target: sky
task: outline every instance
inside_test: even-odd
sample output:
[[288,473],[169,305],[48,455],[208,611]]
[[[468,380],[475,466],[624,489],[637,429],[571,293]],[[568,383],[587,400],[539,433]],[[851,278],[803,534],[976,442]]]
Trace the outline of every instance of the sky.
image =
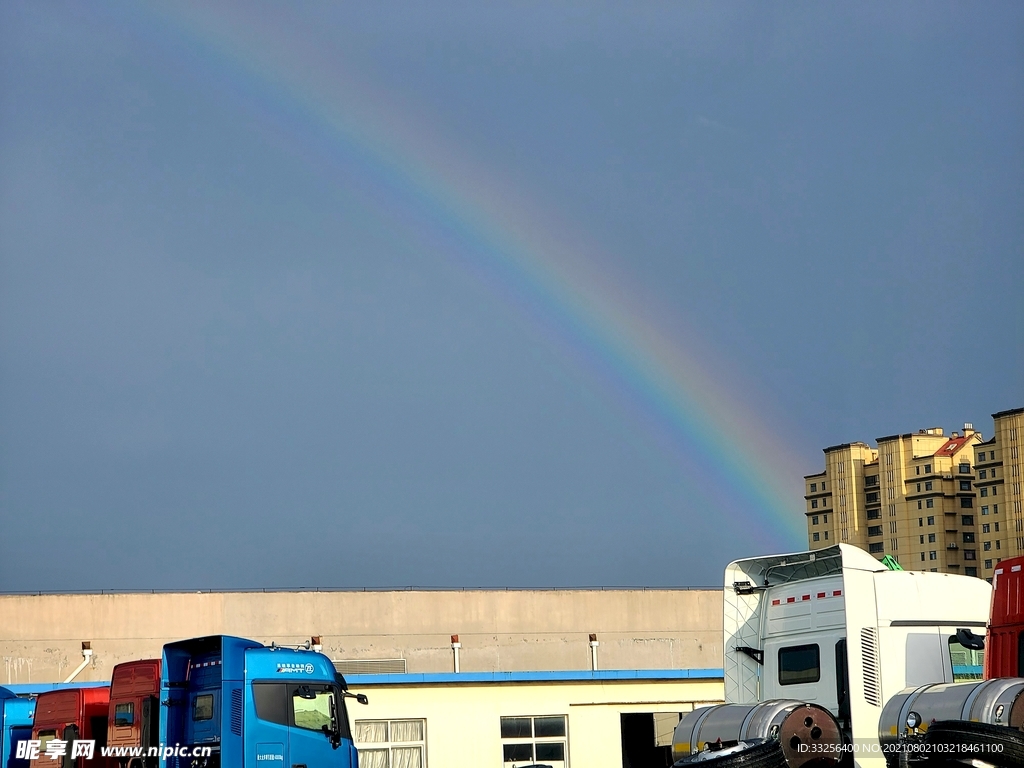
[[717,586],[729,560],[806,548],[802,476],[823,469],[822,447],[929,427],[992,429],[991,413],[1024,405],[1024,6],[1017,3],[438,3],[0,3],[0,591],[299,588]]

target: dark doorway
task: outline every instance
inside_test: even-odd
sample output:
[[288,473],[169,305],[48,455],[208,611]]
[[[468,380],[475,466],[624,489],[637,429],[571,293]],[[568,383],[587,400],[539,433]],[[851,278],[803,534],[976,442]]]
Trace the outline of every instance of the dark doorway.
[[622,768],[667,768],[672,765],[671,746],[657,747],[656,745],[654,713],[620,714],[622,754]]

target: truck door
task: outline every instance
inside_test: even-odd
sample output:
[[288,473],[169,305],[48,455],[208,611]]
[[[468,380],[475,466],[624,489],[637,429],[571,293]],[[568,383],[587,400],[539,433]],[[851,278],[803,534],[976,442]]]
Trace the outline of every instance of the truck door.
[[348,765],[348,749],[342,749],[343,739],[348,730],[348,723],[340,723],[340,692],[336,686],[315,683],[311,684],[288,685],[293,727],[290,731],[290,764],[284,768],[320,768],[330,765],[341,767]]
[[247,719],[243,730],[244,742],[245,765],[259,766],[257,768],[289,768],[288,753],[291,710],[291,703],[289,697],[289,687],[286,683],[268,682],[252,682],[252,688],[255,719]]

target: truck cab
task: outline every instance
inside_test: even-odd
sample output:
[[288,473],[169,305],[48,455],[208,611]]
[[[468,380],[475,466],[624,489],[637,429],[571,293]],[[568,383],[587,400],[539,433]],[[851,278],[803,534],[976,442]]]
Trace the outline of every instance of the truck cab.
[[[64,689],[45,692],[37,696],[31,738],[40,741],[40,754],[38,760],[33,761],[34,768],[94,768],[107,765],[105,759],[101,757],[100,750],[106,746],[109,687],[89,687]],[[86,761],[84,756],[70,758],[72,743],[77,740],[95,741],[94,759]],[[49,741],[57,739],[67,742],[67,748],[64,757],[47,757],[46,751]]]
[[17,742],[31,739],[35,703],[34,699],[20,698],[6,688],[0,687],[0,768],[29,768],[30,762],[26,759],[20,759],[16,757]]
[[121,663],[114,667],[112,675],[107,720],[107,743],[109,747],[132,748],[142,748],[143,754],[137,757],[118,759],[121,766],[154,768],[159,758],[145,755],[146,750],[153,749],[155,755],[159,740],[161,659],[150,659]]
[[985,660],[985,679],[1006,677],[1024,678],[1024,557],[1003,560],[994,571],[992,606]]
[[[948,574],[891,570],[860,548],[842,544],[810,552],[739,560],[728,565],[725,582],[724,657],[725,697],[730,704],[754,704],[780,698],[820,705],[834,714],[848,739],[860,745],[878,741],[878,722],[886,700],[910,686],[981,678],[982,669],[978,652],[970,650],[973,640],[986,629],[991,587],[981,579]],[[884,765],[884,758],[861,751],[855,757],[858,766]]]
[[[345,685],[329,660],[318,652],[268,647],[251,640],[227,636],[213,636],[168,644],[164,647],[161,686],[160,742],[181,747],[175,754],[162,755],[160,768],[254,768],[258,765],[272,768],[354,768],[358,765],[345,703]],[[209,758],[196,753],[203,747],[209,748]]]

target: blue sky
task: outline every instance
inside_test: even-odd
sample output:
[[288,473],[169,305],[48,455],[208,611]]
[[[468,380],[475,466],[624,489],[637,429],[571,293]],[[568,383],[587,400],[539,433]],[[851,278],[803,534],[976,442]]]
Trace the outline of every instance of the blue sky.
[[[793,516],[802,517],[801,475],[821,469],[823,446],[934,426],[991,430],[991,412],[1024,405],[1024,189],[1024,10],[1018,4],[588,4],[294,4],[102,5],[7,3],[0,6],[0,582],[0,590],[278,587],[716,585],[728,560],[794,542],[747,496],[701,434],[673,431],[616,370],[593,365],[592,350],[534,295],[517,295],[489,265],[489,236],[466,237],[406,182],[418,167],[433,169],[425,187],[497,190],[499,208],[524,213],[511,234],[569,243],[582,274],[615,276],[663,331],[776,448],[753,462],[788,474]],[[344,115],[365,142],[343,136],[323,115]]]

